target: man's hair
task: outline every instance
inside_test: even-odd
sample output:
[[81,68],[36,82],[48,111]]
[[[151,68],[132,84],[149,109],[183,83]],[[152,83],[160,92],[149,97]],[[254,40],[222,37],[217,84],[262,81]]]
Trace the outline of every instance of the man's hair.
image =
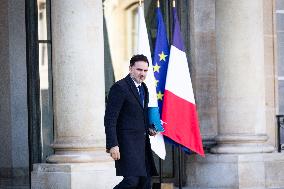
[[147,58],[147,57],[142,54],[137,54],[139,55],[134,55],[130,60],[130,67],[134,66],[135,62],[142,61],[147,62],[149,67],[149,62]]

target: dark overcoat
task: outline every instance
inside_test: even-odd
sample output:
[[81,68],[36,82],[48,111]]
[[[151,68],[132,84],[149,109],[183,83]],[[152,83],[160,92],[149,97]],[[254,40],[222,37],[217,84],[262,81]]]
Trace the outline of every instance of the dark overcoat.
[[144,108],[139,99],[139,94],[134,82],[128,74],[128,76],[114,84],[111,88],[108,97],[104,120],[106,139],[106,149],[108,150],[112,147],[119,146],[120,154],[120,160],[115,161],[116,171],[117,176],[147,176],[145,158],[147,158],[148,171],[152,176],[157,174],[152,154],[150,142],[148,133],[149,129],[147,107],[149,99],[148,89],[144,83],[142,83],[145,93],[145,102]]

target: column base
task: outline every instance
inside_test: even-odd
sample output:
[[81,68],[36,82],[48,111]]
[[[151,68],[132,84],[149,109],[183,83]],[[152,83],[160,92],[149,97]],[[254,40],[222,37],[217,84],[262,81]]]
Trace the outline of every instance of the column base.
[[210,151],[213,153],[218,154],[240,154],[259,153],[270,153],[274,151],[275,149],[273,146],[265,143],[267,141],[268,137],[267,135],[235,135],[231,134],[233,135],[220,135],[215,138],[216,142],[217,142],[217,146],[213,147]]
[[88,163],[99,162],[103,162],[107,160],[111,161],[112,160],[109,155],[108,155],[103,151],[105,150],[95,150],[85,151],[81,149],[82,150],[63,150],[61,151],[56,149],[54,154],[48,157],[46,160],[49,163]]
[[106,152],[104,147],[99,147],[95,145],[99,143],[100,142],[86,138],[83,140],[80,138],[71,138],[65,137],[67,138],[60,138],[58,139],[51,145],[54,150],[55,154],[54,154],[46,158],[47,163],[89,163],[98,162],[111,161],[112,159]]
[[194,157],[194,155],[190,156],[187,162],[187,186],[183,189],[269,189],[284,188],[284,154],[278,153],[272,153],[262,154],[257,154],[206,154],[205,159],[198,156]]
[[119,183],[122,177],[115,177],[115,167],[113,161],[104,161],[106,162],[86,163],[60,164],[34,164],[32,173],[31,174],[31,189],[49,189],[51,188],[56,189],[111,189],[118,183]]
[[265,144],[223,144],[219,145],[218,145],[210,150],[212,153],[219,154],[242,154],[259,153],[270,153],[274,151],[275,149],[273,146]]

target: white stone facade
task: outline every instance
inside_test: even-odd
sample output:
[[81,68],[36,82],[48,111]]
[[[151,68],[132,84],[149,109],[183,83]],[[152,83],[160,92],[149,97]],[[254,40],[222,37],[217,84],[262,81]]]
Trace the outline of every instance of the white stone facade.
[[[188,28],[185,38],[187,51],[191,61],[191,72],[200,122],[201,131],[205,144],[210,144],[210,148],[205,158],[186,156],[185,160],[186,178],[186,189],[245,189],[284,188],[284,154],[276,152],[277,139],[276,122],[276,115],[283,112],[283,25],[284,0],[190,0],[177,2],[187,6],[178,9],[188,12],[187,17],[181,17],[182,32]],[[31,185],[33,189],[45,188],[72,189],[82,188],[107,189],[112,188],[121,178],[115,176],[114,164],[104,149],[105,144],[103,120],[105,103],[104,46],[104,34],[108,36],[111,56],[116,80],[122,78],[128,71],[128,60],[132,53],[131,49],[135,44],[135,10],[137,1],[127,0],[58,0],[51,3],[52,31],[53,107],[54,117],[54,140],[52,144],[55,153],[47,158],[48,163],[34,164]],[[16,186],[13,182],[8,185],[1,181],[7,177],[19,177],[26,180],[29,166],[28,131],[27,82],[25,24],[25,0],[4,0],[0,6],[0,143],[0,187]],[[153,2],[145,0],[145,10],[148,11]],[[107,34],[103,31],[103,15],[106,21]]]

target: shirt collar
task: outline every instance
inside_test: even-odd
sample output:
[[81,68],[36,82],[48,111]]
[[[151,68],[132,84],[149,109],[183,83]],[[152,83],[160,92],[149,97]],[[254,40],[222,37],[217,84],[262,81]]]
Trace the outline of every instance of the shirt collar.
[[131,78],[133,81],[137,89],[139,86],[141,86],[141,82],[139,85],[134,79]]

